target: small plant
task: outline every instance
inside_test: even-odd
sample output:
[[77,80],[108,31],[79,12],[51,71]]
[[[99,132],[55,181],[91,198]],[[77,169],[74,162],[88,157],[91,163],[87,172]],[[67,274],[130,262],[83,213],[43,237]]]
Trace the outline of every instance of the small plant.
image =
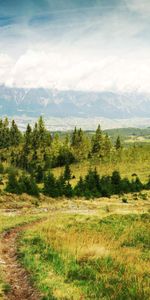
[[138,200],[138,194],[136,193],[134,194],[133,195],[133,200]]
[[7,294],[11,291],[11,285],[7,283],[4,283],[3,286],[3,291],[6,295]]
[[108,205],[106,205],[105,210],[108,214],[110,211],[110,209]]
[[128,199],[126,198],[122,198],[122,203],[128,203]]
[[147,194],[145,193],[140,193],[139,196],[142,200],[147,200]]

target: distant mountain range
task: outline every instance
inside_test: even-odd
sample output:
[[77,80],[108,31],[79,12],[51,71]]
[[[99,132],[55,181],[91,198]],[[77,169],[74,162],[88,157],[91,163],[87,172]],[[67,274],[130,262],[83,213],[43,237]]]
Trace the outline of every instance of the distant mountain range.
[[0,86],[0,115],[2,116],[6,115],[10,116],[20,116],[37,117],[42,114],[47,118],[52,117],[80,117],[84,118],[95,117],[100,117],[112,119],[141,118],[150,118],[150,95],[145,94],[133,93],[120,94],[109,92],[93,92],[71,91],[63,91],[51,90],[43,88],[30,89],[18,88],[11,88],[4,86]]

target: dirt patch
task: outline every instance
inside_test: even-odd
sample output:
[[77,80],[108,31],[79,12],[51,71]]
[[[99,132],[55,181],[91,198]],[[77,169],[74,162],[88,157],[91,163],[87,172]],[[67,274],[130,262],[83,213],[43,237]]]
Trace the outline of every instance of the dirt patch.
[[10,289],[7,293],[6,299],[11,300],[37,300],[41,298],[39,294],[36,290],[32,285],[29,279],[29,275],[26,270],[22,267],[18,260],[17,253],[17,239],[21,231],[27,228],[29,228],[29,225],[24,225],[26,226],[21,226],[13,229],[3,234],[2,241],[2,245],[1,256],[3,263],[6,281],[10,285]]

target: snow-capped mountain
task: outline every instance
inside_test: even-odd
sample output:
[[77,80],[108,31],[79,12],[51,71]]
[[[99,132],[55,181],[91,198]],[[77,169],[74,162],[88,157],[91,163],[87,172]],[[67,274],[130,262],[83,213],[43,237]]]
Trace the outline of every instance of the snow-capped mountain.
[[113,119],[120,119],[141,117],[142,118],[150,118],[150,95],[146,94],[130,93],[119,94],[110,92],[94,92],[72,91],[63,91],[51,90],[43,88],[31,89],[15,88],[11,88],[4,86],[0,86],[0,115],[17,116],[25,115],[32,117],[36,117],[42,114],[46,117],[101,117]]

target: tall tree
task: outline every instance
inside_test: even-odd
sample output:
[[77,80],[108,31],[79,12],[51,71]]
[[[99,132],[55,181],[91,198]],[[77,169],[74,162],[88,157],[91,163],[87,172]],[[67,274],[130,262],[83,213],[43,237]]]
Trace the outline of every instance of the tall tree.
[[22,135],[19,129],[18,128],[18,127],[14,120],[13,119],[11,124],[10,131],[10,142],[11,146],[18,146],[20,144]]
[[103,155],[103,135],[100,125],[98,125],[98,128],[97,128],[95,133],[92,139],[92,154],[96,155],[98,157],[102,157]]
[[115,147],[118,152],[119,149],[120,151],[122,147],[121,143],[120,136],[118,136],[115,143]]

